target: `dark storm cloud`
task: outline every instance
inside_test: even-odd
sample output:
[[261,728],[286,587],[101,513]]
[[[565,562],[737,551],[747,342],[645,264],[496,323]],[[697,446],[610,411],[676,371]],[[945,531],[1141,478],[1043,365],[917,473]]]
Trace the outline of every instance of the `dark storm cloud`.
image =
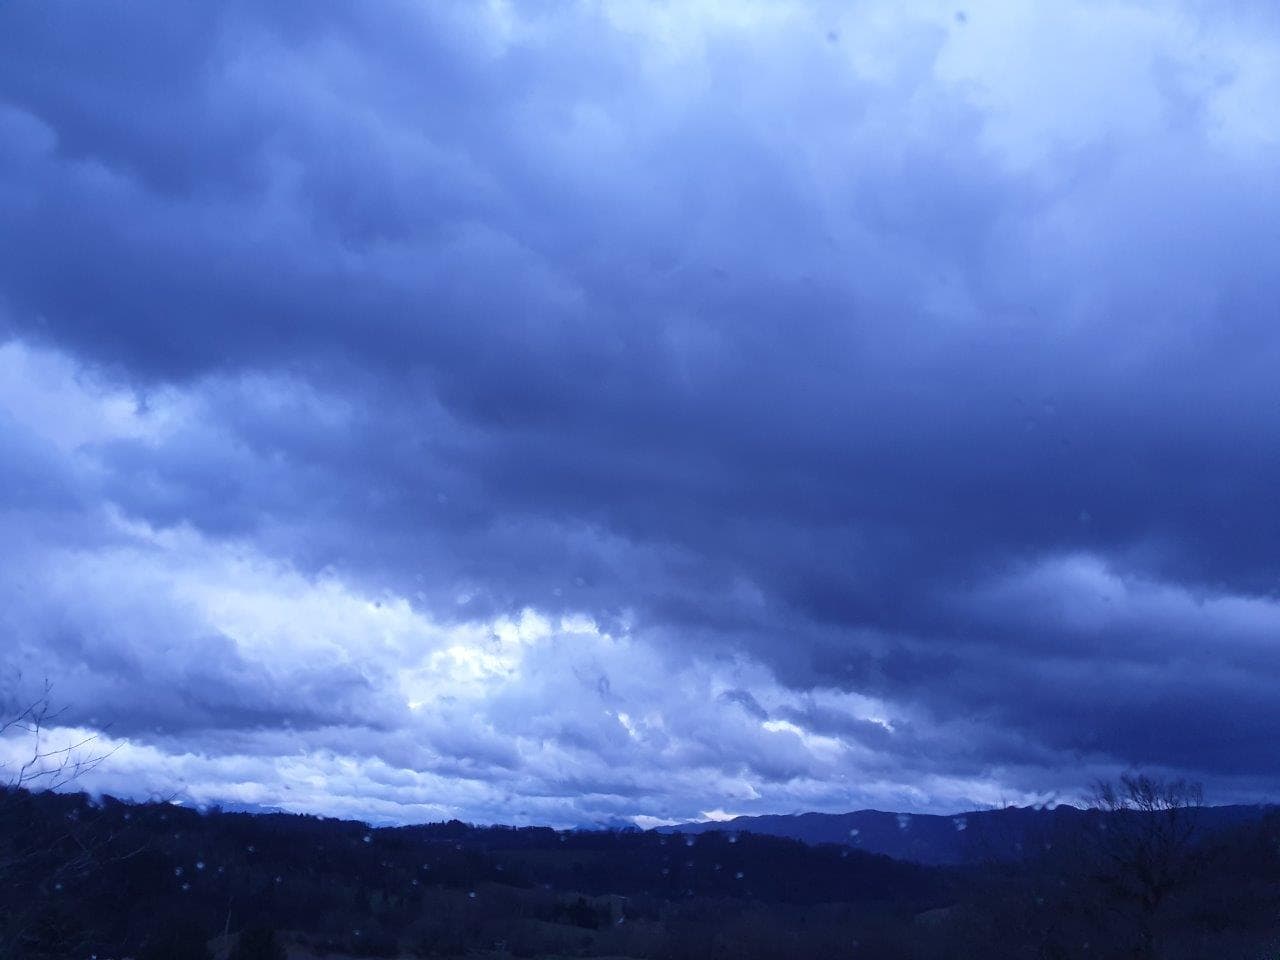
[[[1016,785],[1101,763],[1166,765],[1200,776],[1256,775],[1280,670],[1263,639],[1280,623],[1280,513],[1272,503],[1280,482],[1280,209],[1274,116],[1249,98],[1248,59],[1230,60],[1243,38],[1275,48],[1275,26],[1242,7],[1231,21],[1192,8],[1179,12],[1226,72],[1193,63],[1155,14],[1129,25],[1143,54],[1126,61],[1100,46],[1083,67],[1115,83],[1115,101],[1081,108],[1072,89],[1035,73],[1016,84],[970,68],[999,61],[982,17],[899,18],[880,60],[855,43],[871,26],[831,27],[839,8],[739,24],[623,7],[541,4],[508,15],[467,6],[167,5],[161,9],[16,2],[0,14],[0,319],[11,338],[64,353],[147,403],[177,391],[189,411],[181,429],[110,436],[82,446],[93,468],[66,483],[159,530],[187,529],[408,600],[443,624],[536,610],[585,613],[679,658],[748,656],[796,691],[833,688],[882,699],[912,718],[889,726],[813,704],[773,709],[745,688],[718,695],[753,730],[771,719],[858,745],[907,778],[1026,768]],[[198,694],[152,704],[144,724],[208,726],[397,724],[372,705],[385,679],[336,670],[299,689],[299,715],[237,671],[235,645],[217,645]],[[714,725],[682,746],[689,767],[711,762],[783,782],[814,773],[781,729],[762,741]],[[598,720],[602,707],[548,719],[544,738],[595,755],[625,754],[642,734]],[[60,486],[17,478],[5,504],[26,530]],[[1024,25],[1027,47],[1045,50],[1090,14]],[[16,468],[57,476],[13,434]],[[87,647],[49,643],[93,673]],[[133,670],[164,659],[137,642]]]

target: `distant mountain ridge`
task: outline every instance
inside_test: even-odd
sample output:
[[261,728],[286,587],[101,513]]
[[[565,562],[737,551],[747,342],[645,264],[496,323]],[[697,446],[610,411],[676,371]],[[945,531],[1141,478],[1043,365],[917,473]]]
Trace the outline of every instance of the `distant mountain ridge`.
[[[1055,832],[1082,818],[1098,816],[1097,812],[1063,804],[1052,807],[1012,807],[947,815],[896,813],[872,810],[835,814],[813,812],[789,815],[740,816],[726,821],[694,822],[659,829],[668,833],[743,832],[789,838],[812,844],[839,844],[902,860],[931,865],[949,865],[1015,858],[1031,843],[1050,842]],[[1201,807],[1197,809],[1198,828],[1206,835],[1247,822],[1257,820],[1280,807],[1260,804]]]

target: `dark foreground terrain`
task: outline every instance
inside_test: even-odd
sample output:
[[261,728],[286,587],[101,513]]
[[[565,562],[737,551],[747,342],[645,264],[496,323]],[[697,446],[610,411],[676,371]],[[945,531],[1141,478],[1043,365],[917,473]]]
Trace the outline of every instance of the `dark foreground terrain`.
[[293,815],[200,812],[167,804],[136,805],[69,794],[35,794],[11,790],[0,794],[0,958],[139,957],[147,960],[222,957],[371,957],[855,958],[985,958],[1148,957],[1271,960],[1280,950],[1280,818],[1267,810],[1214,827],[1183,830],[1194,811],[1134,816],[1119,814],[1051,818],[1044,829],[1021,828],[1013,853],[950,866],[914,865],[854,848],[746,833],[558,832],[543,828],[475,828],[458,822],[376,830],[359,823]]

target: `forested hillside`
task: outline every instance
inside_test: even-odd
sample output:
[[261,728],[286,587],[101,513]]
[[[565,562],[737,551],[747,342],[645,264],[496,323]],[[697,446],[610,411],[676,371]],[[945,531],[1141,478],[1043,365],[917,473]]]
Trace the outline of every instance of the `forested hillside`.
[[[168,804],[135,805],[78,795],[8,791],[0,802],[0,956],[8,958],[137,957],[143,960],[268,956],[273,939],[293,957],[475,957],[793,958],[845,956],[887,958],[1123,957],[1135,955],[1148,935],[1153,957],[1258,957],[1280,936],[1275,907],[1280,889],[1280,820],[1274,814],[1181,844],[1144,831],[1155,819],[1103,817],[1109,828],[1058,832],[1016,858],[945,868],[911,864],[837,845],[814,845],[750,833],[560,832],[545,828],[476,827],[457,822],[374,830],[361,823],[304,816],[197,811]],[[1158,890],[1147,882],[1138,855],[1159,857]]]

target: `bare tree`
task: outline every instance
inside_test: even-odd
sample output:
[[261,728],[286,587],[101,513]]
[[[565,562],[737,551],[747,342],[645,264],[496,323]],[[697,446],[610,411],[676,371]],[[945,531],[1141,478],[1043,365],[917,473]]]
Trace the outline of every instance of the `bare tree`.
[[1091,806],[1099,815],[1093,833],[1091,879],[1099,886],[1109,908],[1128,917],[1135,926],[1134,957],[1138,960],[1151,960],[1156,957],[1156,926],[1161,910],[1171,895],[1191,878],[1195,864],[1195,848],[1204,793],[1200,785],[1183,780],[1164,780],[1144,774],[1123,774],[1118,783],[1102,782],[1095,784]]
[[64,711],[52,708],[52,684],[46,680],[40,693],[32,698],[20,701],[0,717],[0,738],[27,737],[30,747],[19,766],[9,771],[5,761],[0,760],[0,787],[6,791],[27,790],[57,790],[75,781],[102,762],[110,754],[91,750],[98,736],[92,734],[62,746],[49,747],[45,741],[46,734]]
[[66,788],[107,758],[112,751],[95,750],[96,735],[79,737],[60,745],[50,745],[48,737],[64,712],[53,707],[51,684],[47,680],[37,695],[12,703],[0,715],[0,741],[20,740],[23,745],[18,762],[0,761],[0,899],[5,905],[0,914],[0,960],[25,955],[33,928],[74,881],[83,879],[100,859],[109,837],[104,838],[79,816],[67,816],[51,831],[40,817],[35,794]]

